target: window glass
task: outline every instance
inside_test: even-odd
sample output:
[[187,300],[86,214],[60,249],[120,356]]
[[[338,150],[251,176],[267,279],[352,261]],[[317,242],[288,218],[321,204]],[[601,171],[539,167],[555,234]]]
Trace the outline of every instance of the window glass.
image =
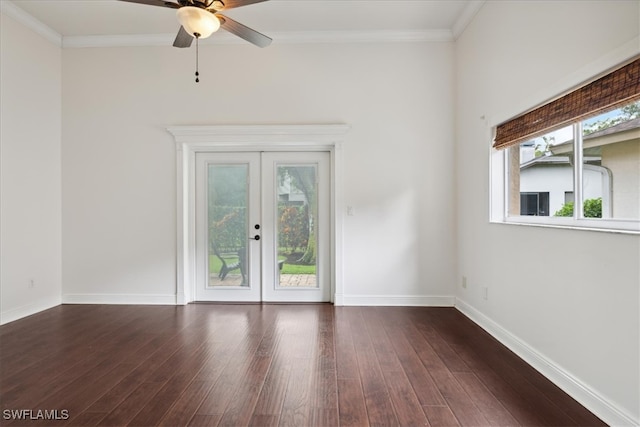
[[278,275],[277,283],[279,287],[316,288],[320,285],[317,276],[317,232],[318,204],[317,169],[315,165],[279,165],[277,170],[278,176],[278,203],[277,242],[278,254],[277,265],[275,270]]
[[605,113],[583,122],[583,178],[582,182],[584,206],[584,217],[591,218],[636,219],[640,218],[640,100],[610,112]]
[[517,215],[530,216],[552,216],[565,205],[566,193],[573,193],[573,126],[568,126],[534,139],[524,142],[509,149],[509,212],[511,216]]
[[[640,100],[581,122],[581,137],[575,142],[573,124],[509,148],[506,159],[508,198],[507,203],[509,216],[575,217],[589,219],[640,220]],[[583,211],[574,213],[574,205],[580,197]],[[575,160],[581,161],[581,170],[574,171]],[[576,193],[576,184],[581,191]],[[575,157],[576,148],[580,155]]]

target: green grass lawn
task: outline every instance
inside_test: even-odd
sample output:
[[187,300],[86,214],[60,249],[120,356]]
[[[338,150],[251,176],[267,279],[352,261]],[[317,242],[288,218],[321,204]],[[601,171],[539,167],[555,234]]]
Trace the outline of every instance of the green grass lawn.
[[[305,265],[289,264],[285,262],[281,271],[281,274],[316,274],[316,265]],[[218,257],[214,255],[209,255],[209,269],[210,273],[218,273],[222,267],[222,263]],[[228,266],[234,264],[238,262],[238,256],[234,257],[225,257],[225,260]],[[280,260],[284,260],[287,258],[283,256],[279,256],[278,259]]]
[[281,271],[281,274],[316,274],[316,265],[297,265],[289,264],[285,263]]
[[280,261],[284,260],[285,262],[282,267],[281,274],[316,274],[316,265],[307,265],[287,263],[286,260],[287,256],[279,253],[278,258],[279,262]]
[[[222,263],[218,257],[214,255],[209,255],[209,271],[212,273],[219,273],[222,266]],[[238,262],[238,256],[232,257],[225,257],[225,261],[227,264],[227,266],[232,265]]]

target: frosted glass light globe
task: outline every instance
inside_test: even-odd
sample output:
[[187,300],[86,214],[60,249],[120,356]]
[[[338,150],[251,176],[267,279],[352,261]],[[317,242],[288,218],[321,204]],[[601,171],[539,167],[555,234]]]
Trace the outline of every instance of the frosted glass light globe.
[[199,38],[206,38],[215,32],[220,28],[220,21],[216,16],[207,10],[191,6],[186,6],[178,9],[176,13],[179,22],[190,35],[195,36],[197,33]]

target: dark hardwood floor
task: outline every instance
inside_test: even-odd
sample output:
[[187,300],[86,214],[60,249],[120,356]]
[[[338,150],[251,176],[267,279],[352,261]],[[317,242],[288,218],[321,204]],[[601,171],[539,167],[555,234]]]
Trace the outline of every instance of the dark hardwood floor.
[[[605,424],[453,308],[381,307],[335,307],[328,305],[234,305],[194,304],[187,306],[61,306],[0,327],[0,425],[71,426],[245,426],[335,426],[398,425],[423,426],[593,426]],[[21,414],[29,420],[9,419]],[[59,420],[41,419],[58,416]]]

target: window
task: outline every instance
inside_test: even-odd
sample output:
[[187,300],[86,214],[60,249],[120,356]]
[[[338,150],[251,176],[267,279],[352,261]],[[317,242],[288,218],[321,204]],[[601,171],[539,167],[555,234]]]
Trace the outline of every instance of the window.
[[549,216],[549,192],[540,192],[538,193],[520,193],[520,215],[539,216]]
[[565,192],[564,202],[565,204],[572,203],[575,201],[574,195],[573,191],[569,191]]
[[[640,58],[587,85],[551,102],[497,126],[494,147],[502,151],[495,151],[492,157],[492,198],[502,198],[501,203],[492,200],[492,220],[502,222],[525,223],[640,232]],[[496,191],[495,181],[501,181],[504,191]],[[503,214],[496,214],[496,207]]]

